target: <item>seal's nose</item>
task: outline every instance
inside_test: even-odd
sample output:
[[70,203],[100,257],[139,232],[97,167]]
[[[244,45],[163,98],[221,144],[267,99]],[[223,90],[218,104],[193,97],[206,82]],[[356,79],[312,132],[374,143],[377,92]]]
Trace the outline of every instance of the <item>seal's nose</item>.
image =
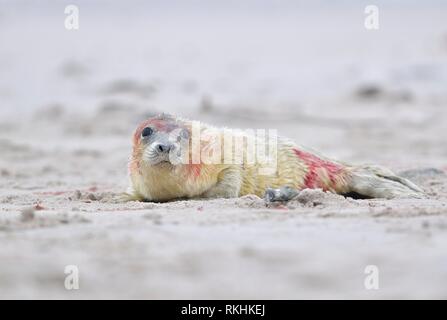
[[161,143],[155,146],[156,150],[160,153],[167,153],[171,150],[172,146],[171,144],[163,144]]

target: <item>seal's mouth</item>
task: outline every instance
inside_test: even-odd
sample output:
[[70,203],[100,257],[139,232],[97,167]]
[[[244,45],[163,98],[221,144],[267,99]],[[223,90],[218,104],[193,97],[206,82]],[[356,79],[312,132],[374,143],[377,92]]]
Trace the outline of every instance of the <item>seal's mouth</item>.
[[164,166],[162,165],[172,165],[172,163],[168,160],[163,160],[161,161],[154,165]]
[[169,163],[169,158],[168,154],[156,152],[158,151],[153,148],[149,147],[144,151],[143,156],[143,160],[148,164],[153,166],[156,165],[164,163]]
[[155,155],[149,156],[151,155],[144,155],[144,160],[148,165],[160,168],[165,167],[171,167],[175,166],[175,161],[171,161],[169,155]]
[[182,152],[183,148],[177,144],[172,143],[168,144],[161,144],[157,142],[146,147],[143,153],[143,159],[148,165],[155,166],[174,166],[182,163],[184,157]]
[[153,159],[145,159],[145,160],[149,165],[154,166],[163,166],[172,165],[171,161],[168,159],[157,159],[151,158]]

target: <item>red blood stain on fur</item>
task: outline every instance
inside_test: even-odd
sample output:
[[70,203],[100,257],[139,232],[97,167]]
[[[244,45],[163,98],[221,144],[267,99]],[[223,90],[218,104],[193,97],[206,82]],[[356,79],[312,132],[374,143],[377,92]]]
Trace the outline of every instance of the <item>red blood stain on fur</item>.
[[[308,172],[305,178],[304,185],[308,188],[320,188],[326,191],[330,187],[329,182],[333,185],[336,183],[336,176],[339,175],[343,168],[341,165],[322,159],[313,154],[295,148],[293,150],[298,157],[305,163],[308,168]],[[326,174],[330,181],[324,181],[323,182],[322,178],[319,173],[324,171]]]
[[141,171],[141,167],[140,162],[139,163],[137,156],[136,158],[135,154],[129,163],[129,172],[133,174],[138,174],[142,175]]
[[200,176],[201,172],[201,165],[199,164],[189,164],[188,167],[188,173],[194,177],[196,178]]
[[150,125],[154,127],[159,131],[168,132],[172,125],[170,125],[170,123],[165,120],[161,120],[155,119],[157,120],[151,120],[149,123]]
[[164,119],[150,119],[141,123],[137,128],[134,135],[134,144],[137,144],[141,139],[141,135],[143,131],[146,127],[152,127],[156,129],[158,131],[166,132],[170,132],[175,129],[178,128],[178,124],[172,121],[171,121]]
[[141,159],[143,150],[142,151],[141,141],[142,137],[141,137],[143,130],[147,127],[153,128],[157,131],[168,133],[174,130],[180,126],[174,121],[169,119],[151,118],[141,123],[137,128],[134,134],[133,139],[133,148],[132,157],[128,168],[131,173],[142,174],[140,164]]
[[154,127],[159,130],[163,130],[166,125],[166,121],[157,119],[148,119],[140,124],[137,129],[136,131],[136,135],[141,136],[142,131],[147,127]]

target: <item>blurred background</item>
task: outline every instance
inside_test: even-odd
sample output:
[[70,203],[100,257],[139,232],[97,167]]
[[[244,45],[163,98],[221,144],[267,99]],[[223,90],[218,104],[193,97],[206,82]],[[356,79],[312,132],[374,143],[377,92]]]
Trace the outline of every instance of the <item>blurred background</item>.
[[[99,111],[108,112],[127,109],[141,120],[145,113],[169,112],[232,127],[276,128],[301,143],[321,148],[342,157],[363,159],[362,154],[353,154],[347,150],[366,152],[372,147],[380,147],[384,151],[404,148],[399,153],[413,151],[415,146],[422,148],[423,156],[445,156],[447,151],[433,146],[442,131],[431,131],[443,121],[447,94],[447,3],[443,1],[374,1],[379,10],[379,30],[367,30],[364,25],[366,1],[276,1],[272,0],[222,1],[76,1],[2,1],[0,7],[0,109],[3,121],[30,113],[46,118],[62,111],[96,116]],[[73,4],[79,7],[79,30],[65,30],[65,6]],[[402,140],[397,146],[390,135]],[[349,147],[344,152],[340,145]]]
[[[0,297],[74,297],[62,287],[64,265],[79,264],[85,290],[77,297],[222,298],[371,297],[363,287],[364,265],[379,263],[388,289],[376,293],[381,297],[446,297],[445,214],[447,150],[447,0],[366,0],[266,0],[110,1],[0,0]],[[393,202],[353,203],[343,198],[323,206],[322,210],[300,206],[283,214],[266,210],[262,200],[240,199],[219,202],[152,204],[117,204],[109,199],[127,188],[127,167],[132,133],[139,122],[162,111],[218,125],[236,128],[272,129],[322,153],[345,161],[375,163],[399,170],[426,168],[422,187],[433,197],[422,203]],[[365,7],[372,4],[379,8],[379,30],[365,29]],[[67,5],[79,7],[79,30],[65,29]],[[34,217],[22,209],[29,207],[41,212]]]

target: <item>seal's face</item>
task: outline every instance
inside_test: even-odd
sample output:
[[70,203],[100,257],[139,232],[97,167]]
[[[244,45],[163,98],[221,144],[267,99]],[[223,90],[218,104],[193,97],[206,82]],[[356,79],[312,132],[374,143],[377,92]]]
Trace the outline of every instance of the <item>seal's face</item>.
[[161,165],[177,165],[182,163],[188,149],[189,143],[189,131],[173,118],[164,116],[160,117],[152,118],[140,125],[135,134],[134,141],[134,153],[137,152],[139,157],[144,164],[152,166]]

